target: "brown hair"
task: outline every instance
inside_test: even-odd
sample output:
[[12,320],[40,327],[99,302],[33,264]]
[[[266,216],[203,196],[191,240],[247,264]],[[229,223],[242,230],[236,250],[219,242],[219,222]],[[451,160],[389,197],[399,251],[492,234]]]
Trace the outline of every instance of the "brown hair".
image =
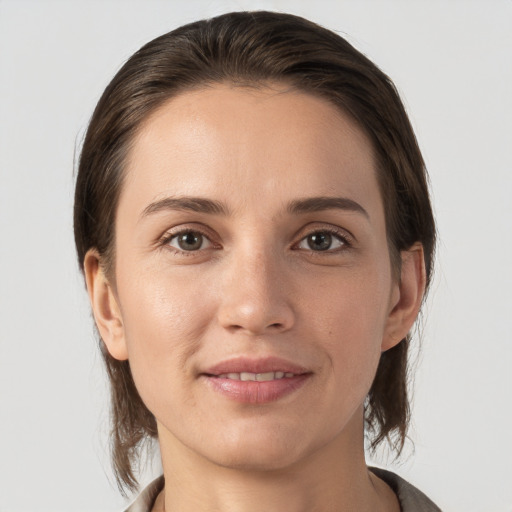
[[[431,276],[435,237],[435,227],[429,196],[425,167],[416,139],[402,103],[391,80],[368,59],[337,34],[297,16],[270,12],[237,12],[186,25],[153,40],[136,52],[124,65],[106,88],[93,113],[82,148],[76,184],[74,212],[74,231],[79,264],[83,272],[84,256],[89,249],[95,248],[108,275],[112,276],[115,265],[114,245],[116,208],[123,181],[123,166],[135,134],[145,119],[165,101],[183,91],[213,83],[226,82],[255,86],[271,82],[279,82],[324,98],[353,117],[372,141],[378,162],[378,178],[385,207],[388,243],[394,270],[398,268],[400,251],[408,249],[417,241],[423,244],[428,285]],[[112,459],[118,485],[134,490],[137,485],[134,469],[145,440],[157,437],[156,421],[139,396],[131,374],[129,362],[115,360],[100,341],[111,385],[112,419]],[[374,448],[386,438],[399,454],[402,449],[409,420],[409,404],[407,392],[407,357],[409,340],[407,336],[398,345],[382,354],[376,376],[365,404],[366,431]]]

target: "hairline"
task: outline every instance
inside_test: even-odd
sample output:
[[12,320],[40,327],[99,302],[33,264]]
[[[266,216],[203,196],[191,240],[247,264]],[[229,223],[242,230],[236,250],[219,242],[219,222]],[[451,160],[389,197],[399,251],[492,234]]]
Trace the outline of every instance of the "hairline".
[[[116,258],[116,222],[120,199],[124,186],[131,155],[138,138],[154,117],[164,106],[183,94],[203,91],[222,85],[251,90],[273,90],[277,94],[296,92],[320,99],[329,104],[338,115],[347,116],[366,137],[372,151],[375,164],[374,170],[378,185],[379,193],[383,202],[387,244],[393,277],[396,281],[400,279],[401,259],[389,232],[389,224],[391,220],[384,199],[390,194],[385,194],[385,189],[394,187],[386,177],[386,173],[375,142],[368,129],[341,102],[335,101],[333,93],[328,94],[326,90],[309,88],[290,77],[281,77],[261,79],[249,77],[231,77],[227,75],[219,80],[205,78],[192,84],[182,84],[174,89],[170,88],[163,92],[159,101],[155,100],[153,105],[149,109],[138,121],[124,145],[124,154],[121,158],[120,163],[119,182],[113,218],[112,240],[105,254],[106,259],[104,269],[106,276],[114,287],[116,282],[115,276]],[[279,91],[278,86],[287,86]],[[344,94],[340,93],[340,100]]]

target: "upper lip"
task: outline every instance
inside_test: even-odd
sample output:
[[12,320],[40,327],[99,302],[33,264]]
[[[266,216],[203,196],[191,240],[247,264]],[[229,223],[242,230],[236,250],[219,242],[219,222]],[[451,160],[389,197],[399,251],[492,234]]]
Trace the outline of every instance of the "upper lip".
[[202,374],[213,375],[221,375],[229,373],[240,373],[244,372],[253,373],[259,373],[276,372],[280,371],[286,373],[301,374],[310,373],[310,371],[302,366],[278,357],[252,358],[244,357],[236,357],[216,364],[206,369]]

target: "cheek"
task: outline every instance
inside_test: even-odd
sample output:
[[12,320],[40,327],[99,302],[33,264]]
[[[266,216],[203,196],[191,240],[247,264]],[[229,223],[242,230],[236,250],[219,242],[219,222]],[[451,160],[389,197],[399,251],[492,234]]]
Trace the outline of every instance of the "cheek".
[[329,327],[329,334],[346,338],[357,338],[362,337],[370,341],[382,334],[386,322],[389,305],[391,288],[391,279],[389,271],[367,266],[358,269],[341,271],[325,277],[319,281],[311,282],[309,286],[304,286],[302,291],[311,290],[307,297],[308,306],[304,305],[303,309],[310,309],[309,319],[316,323],[321,323],[324,330]]
[[181,279],[178,271],[170,275],[164,271],[154,272],[149,269],[133,274],[137,277],[128,280],[124,275],[119,276],[119,296],[123,298],[121,305],[125,338],[131,368],[137,388],[149,407],[153,401],[163,399],[166,394],[159,396],[158,389],[165,387],[177,393],[181,385],[186,384],[193,374],[193,369],[190,364],[193,354],[199,349],[200,341],[211,319],[211,303],[204,298],[205,293],[201,293],[202,281],[191,276],[189,271],[187,279]]
[[339,386],[343,386],[344,390],[370,388],[381,353],[381,344],[385,333],[390,289],[390,282],[385,273],[367,271],[354,273],[332,281],[328,286],[324,286],[324,292],[312,294],[310,300],[312,304],[310,310],[318,313],[310,317],[313,331],[326,333],[323,339],[325,353],[330,357],[333,375]]

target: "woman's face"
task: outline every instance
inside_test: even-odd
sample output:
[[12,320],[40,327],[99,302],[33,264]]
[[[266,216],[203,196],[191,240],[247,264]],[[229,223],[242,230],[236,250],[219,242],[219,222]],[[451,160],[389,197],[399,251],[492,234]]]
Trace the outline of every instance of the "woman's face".
[[279,87],[258,89],[219,85],[179,95],[159,108],[142,127],[132,147],[117,213],[115,282],[110,287],[99,270],[90,282],[97,323],[112,356],[129,361],[140,396],[157,420],[161,442],[223,465],[234,467],[275,468],[288,466],[333,443],[352,444],[362,436],[362,406],[375,374],[381,351],[395,345],[409,329],[397,320],[401,291],[392,274],[386,234],[383,204],[376,177],[376,166],[370,141],[352,121],[327,102],[307,94]]

